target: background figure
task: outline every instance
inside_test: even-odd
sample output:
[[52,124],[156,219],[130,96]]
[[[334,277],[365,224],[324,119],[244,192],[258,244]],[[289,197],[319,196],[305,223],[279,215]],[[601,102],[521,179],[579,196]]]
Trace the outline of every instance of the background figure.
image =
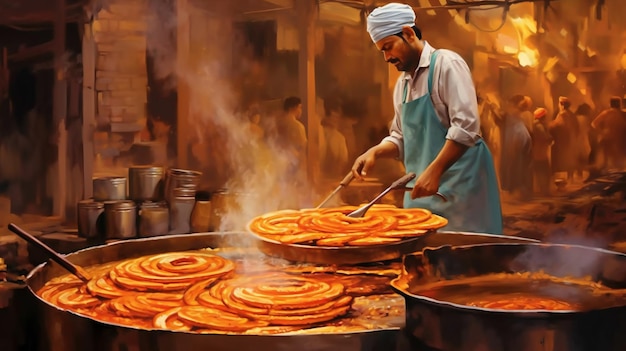
[[502,133],[502,157],[500,167],[500,177],[502,190],[505,190],[522,199],[526,199],[532,196],[532,174],[531,170],[532,154],[532,142],[530,134],[521,117],[520,103],[525,99],[522,95],[514,95],[507,103],[505,114],[501,127]]
[[265,135],[265,130],[260,126],[261,118],[261,113],[260,109],[258,105],[251,105],[247,112],[248,119],[248,123],[246,127],[248,135],[252,138],[254,142],[258,142],[262,141]]
[[344,135],[338,130],[342,117],[342,108],[340,99],[327,99],[325,105],[326,115],[322,121],[322,130],[326,144],[324,150],[324,154],[320,155],[321,163],[321,176],[335,181],[344,177],[349,168],[349,160],[347,144]]
[[589,162],[591,150],[590,138],[591,122],[591,114],[592,110],[590,105],[585,103],[578,106],[575,113],[579,127],[579,132],[576,138],[579,149],[579,155],[577,161],[576,174],[581,178],[583,178],[583,172],[588,170],[590,164]]
[[297,194],[302,193],[302,187],[307,183],[306,162],[307,143],[308,143],[305,127],[300,120],[302,113],[302,103],[300,98],[296,97],[289,97],[284,100],[283,109],[283,113],[276,122],[276,140],[279,152],[275,156],[280,164],[279,169],[285,169],[283,178],[279,183],[282,188],[281,193],[290,196],[283,196],[287,202],[280,207],[287,208],[298,208],[300,200]]
[[599,169],[604,170],[608,168],[623,168],[624,150],[624,135],[626,135],[626,119],[621,109],[621,99],[618,97],[612,97],[610,100],[610,108],[601,112],[593,121],[591,125],[597,132],[598,139],[598,146],[597,165]]
[[553,140],[548,130],[547,111],[545,108],[537,108],[534,113],[534,119],[532,136],[533,154],[533,160],[532,164],[533,172],[533,177],[536,184],[538,192],[543,196],[549,195],[551,176],[550,161],[549,156],[550,150]]
[[534,122],[534,118],[533,111],[531,111],[532,103],[533,105],[532,99],[528,96],[524,96],[522,101],[519,104],[520,116],[530,134],[532,134]]
[[559,97],[559,112],[556,117],[549,125],[549,130],[554,140],[551,152],[552,169],[553,173],[562,172],[567,172],[567,178],[571,183],[574,179],[574,175],[577,165],[580,153],[580,148],[576,139],[579,134],[579,126],[575,115],[570,109],[571,103],[568,97]]

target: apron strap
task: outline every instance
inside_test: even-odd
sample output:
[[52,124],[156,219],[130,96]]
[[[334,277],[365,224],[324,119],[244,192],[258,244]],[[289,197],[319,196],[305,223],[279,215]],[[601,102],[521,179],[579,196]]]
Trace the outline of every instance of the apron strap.
[[408,87],[408,84],[409,80],[407,79],[405,79],[403,90],[403,92],[402,103],[406,103]]
[[[429,96],[432,92],[432,87],[435,63],[438,55],[438,51],[436,50],[431,54],[430,63],[428,77],[428,90]],[[408,88],[408,82],[411,81],[407,79],[404,84],[402,102],[406,103]]]
[[435,68],[435,64],[438,54],[438,50],[436,50],[431,54],[430,63],[430,64],[428,76],[428,93],[430,94],[432,93],[433,77]]

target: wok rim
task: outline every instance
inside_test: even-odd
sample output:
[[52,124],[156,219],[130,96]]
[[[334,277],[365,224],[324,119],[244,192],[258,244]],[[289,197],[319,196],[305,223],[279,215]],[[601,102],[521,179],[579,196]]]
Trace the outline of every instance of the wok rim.
[[[403,279],[406,272],[403,259],[401,274],[390,282],[391,288],[406,299],[413,299],[433,305],[446,307],[466,312],[476,312],[499,315],[517,315],[518,317],[539,318],[576,315],[603,311],[615,309],[626,308],[626,303],[621,306],[614,306],[605,308],[582,310],[546,310],[542,309],[524,310],[515,310],[493,309],[465,305],[414,294],[399,286],[399,282]],[[422,256],[425,250],[436,251],[444,248],[461,249],[470,249],[476,247],[492,246],[490,247],[506,246],[556,247],[575,248],[594,251],[606,254],[611,254],[616,256],[620,256],[626,259],[626,254],[605,249],[581,245],[567,244],[555,244],[540,242],[530,242],[526,243],[492,243],[474,244],[453,246],[449,245],[443,245],[436,247],[428,247],[420,252],[405,255],[404,257],[413,256],[413,257]]]

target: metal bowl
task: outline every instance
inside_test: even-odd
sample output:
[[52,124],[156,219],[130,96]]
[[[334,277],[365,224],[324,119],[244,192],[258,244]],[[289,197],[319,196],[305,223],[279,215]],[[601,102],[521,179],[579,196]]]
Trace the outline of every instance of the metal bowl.
[[[86,350],[109,351],[129,350],[144,351],[172,351],[195,350],[230,351],[247,350],[253,348],[257,351],[279,351],[284,350],[317,351],[333,349],[341,350],[370,351],[393,348],[399,329],[364,330],[357,332],[308,334],[298,335],[233,335],[199,334],[158,330],[139,329],[96,320],[55,306],[40,298],[35,294],[48,280],[66,273],[61,267],[51,262],[39,265],[28,275],[28,287],[37,301],[41,313],[37,322],[42,329],[42,334],[37,340],[40,351],[81,351]],[[244,243],[250,239],[248,235],[241,233],[201,233],[128,240],[90,248],[67,255],[67,259],[76,264],[87,266],[158,253],[224,247],[228,247],[228,243]]]
[[[488,351],[551,351],[558,350],[577,351],[596,350],[617,351],[626,349],[626,301],[617,296],[626,294],[626,255],[605,250],[580,246],[536,243],[501,243],[432,248],[404,257],[402,275],[391,282],[394,290],[405,297],[406,313],[406,326],[408,333],[434,350],[457,351],[483,350]],[[552,297],[569,302],[580,302],[581,308],[559,311],[539,310],[503,310],[474,307],[458,302],[460,296],[469,301],[474,297],[478,299],[502,292],[508,295],[529,292],[538,296]],[[538,273],[551,279],[538,284],[536,280],[514,279],[514,285],[503,275],[500,281],[491,281],[488,288],[480,285],[481,277],[503,274]],[[583,285],[583,281],[598,282],[612,290],[609,294],[597,295],[589,293],[590,285]]]

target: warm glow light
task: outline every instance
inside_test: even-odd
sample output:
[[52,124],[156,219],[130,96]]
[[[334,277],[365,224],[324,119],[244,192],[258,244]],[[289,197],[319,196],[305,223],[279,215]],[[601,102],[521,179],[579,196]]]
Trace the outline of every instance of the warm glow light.
[[509,45],[504,45],[502,48],[503,52],[509,54],[515,54],[519,51],[517,47],[507,46]]
[[532,35],[537,33],[537,29],[536,22],[533,18],[527,17],[516,17],[511,19],[512,23],[516,28],[523,39],[525,39]]
[[621,57],[620,63],[622,68],[626,70],[626,51]]
[[539,51],[527,46],[525,43],[528,38],[537,33],[537,25],[535,20],[531,17],[517,17],[511,18],[511,22],[515,28],[518,34],[517,44],[518,48],[515,52],[508,52],[505,45],[504,50],[507,53],[516,54],[520,67],[534,67],[538,65],[539,61]]
[[573,84],[577,81],[577,77],[573,73],[569,72],[567,76],[567,80],[571,83]]
[[586,95],[587,94],[587,90],[584,88],[583,88],[579,89],[579,90],[582,95]]
[[535,67],[538,63],[539,59],[537,51],[528,49],[522,49],[518,54],[518,60],[521,67]]

